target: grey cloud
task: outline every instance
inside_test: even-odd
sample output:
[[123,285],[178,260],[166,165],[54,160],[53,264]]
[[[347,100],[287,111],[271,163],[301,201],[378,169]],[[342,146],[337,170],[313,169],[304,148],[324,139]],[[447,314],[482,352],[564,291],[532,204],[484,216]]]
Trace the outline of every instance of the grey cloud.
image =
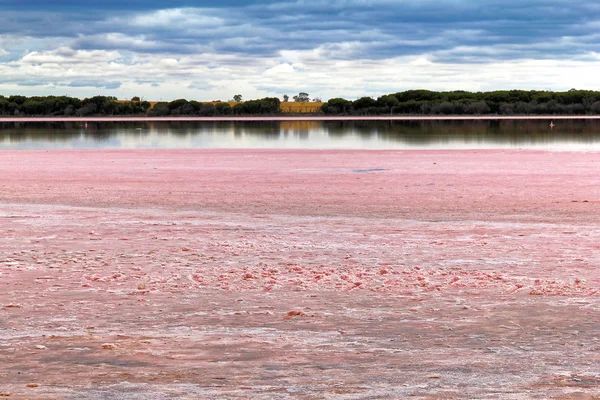
[[[300,0],[262,3],[248,2],[224,2],[220,6],[203,2],[195,2],[205,8],[192,8],[181,11],[158,11],[165,3],[150,2],[147,6],[130,6],[123,10],[107,5],[94,12],[76,7],[51,13],[42,11],[26,12],[16,7],[0,16],[0,32],[40,38],[64,37],[72,49],[103,49],[152,54],[181,54],[214,53],[233,54],[251,57],[277,57],[282,50],[309,50],[321,46],[326,55],[334,59],[382,59],[408,55],[431,54],[434,60],[444,62],[461,62],[548,57],[544,50],[549,43],[555,51],[570,57],[584,56],[586,52],[600,51],[600,41],[589,39],[589,32],[600,25],[600,6],[563,0],[483,0],[479,1],[455,0],[427,0],[419,1],[397,0],[343,0],[335,2],[320,0]],[[349,42],[361,44],[350,49],[339,44]],[[491,48],[499,51],[482,53],[481,48]],[[522,48],[506,49],[516,45]]]
[[134,82],[137,84],[142,85],[146,84],[150,84],[154,85],[157,84],[155,80],[148,80],[140,79],[136,79]]
[[114,81],[105,81],[99,80],[101,81],[89,80],[80,80],[76,81],[73,81],[65,85],[71,87],[92,87],[108,89],[117,89],[121,87],[122,83]]
[[18,84],[20,86],[43,86],[49,83],[47,81],[37,80],[21,80],[23,81],[19,81]]
[[189,83],[188,88],[192,89],[203,90],[210,90],[215,87],[215,86],[205,82],[194,82],[190,84]]
[[164,39],[160,41],[144,39],[140,39],[135,37],[129,37],[121,34],[117,35],[113,34],[106,34],[102,35],[98,35],[84,36],[76,39],[71,43],[72,49],[83,50],[122,50],[137,53],[146,53],[191,54],[196,53],[202,50],[196,43],[181,43],[171,40],[165,41]]

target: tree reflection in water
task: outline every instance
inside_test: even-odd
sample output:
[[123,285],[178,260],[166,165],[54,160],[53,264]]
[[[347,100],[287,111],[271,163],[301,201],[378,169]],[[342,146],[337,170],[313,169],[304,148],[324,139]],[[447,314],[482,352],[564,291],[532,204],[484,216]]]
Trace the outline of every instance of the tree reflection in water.
[[299,120],[279,121],[212,121],[204,122],[182,121],[114,122],[0,122],[0,148],[7,149],[125,148],[283,148],[416,149],[522,148],[563,149],[600,149],[600,121],[571,119],[556,121],[552,130],[547,120],[525,120],[515,120],[385,121],[312,121]]

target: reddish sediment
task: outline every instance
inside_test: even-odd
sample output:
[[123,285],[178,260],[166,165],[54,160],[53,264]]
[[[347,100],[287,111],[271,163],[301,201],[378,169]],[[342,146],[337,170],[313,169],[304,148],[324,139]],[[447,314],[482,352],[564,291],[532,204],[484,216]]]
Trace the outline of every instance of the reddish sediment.
[[88,398],[319,398],[526,399],[530,398],[593,399],[600,389],[600,269],[600,187],[597,183],[600,153],[487,151],[120,150],[119,151],[2,151],[0,163],[0,395],[23,399]]

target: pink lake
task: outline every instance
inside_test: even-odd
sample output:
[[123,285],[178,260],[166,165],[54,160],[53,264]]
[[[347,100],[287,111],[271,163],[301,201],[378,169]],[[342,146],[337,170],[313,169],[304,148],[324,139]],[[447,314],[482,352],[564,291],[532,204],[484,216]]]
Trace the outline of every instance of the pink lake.
[[278,399],[295,398],[318,399],[597,399],[600,395],[600,153],[502,150],[454,151],[181,150],[74,150],[70,151],[2,151],[0,159],[0,396],[13,399],[168,399]]

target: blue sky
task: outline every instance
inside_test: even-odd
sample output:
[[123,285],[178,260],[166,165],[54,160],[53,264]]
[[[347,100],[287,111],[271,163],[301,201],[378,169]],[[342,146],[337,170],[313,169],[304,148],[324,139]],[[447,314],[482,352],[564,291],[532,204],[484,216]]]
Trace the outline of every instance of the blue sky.
[[302,91],[319,98],[374,96],[408,89],[457,90],[533,89],[567,90],[573,87],[600,90],[600,4],[562,0],[471,0],[340,0],[261,1],[225,0],[216,2],[175,0],[163,1],[0,0],[0,94],[55,95],[89,96],[99,94],[128,98],[136,95],[153,100],[170,100],[182,97],[201,100],[228,99],[239,93],[247,99],[268,96],[294,95]]

